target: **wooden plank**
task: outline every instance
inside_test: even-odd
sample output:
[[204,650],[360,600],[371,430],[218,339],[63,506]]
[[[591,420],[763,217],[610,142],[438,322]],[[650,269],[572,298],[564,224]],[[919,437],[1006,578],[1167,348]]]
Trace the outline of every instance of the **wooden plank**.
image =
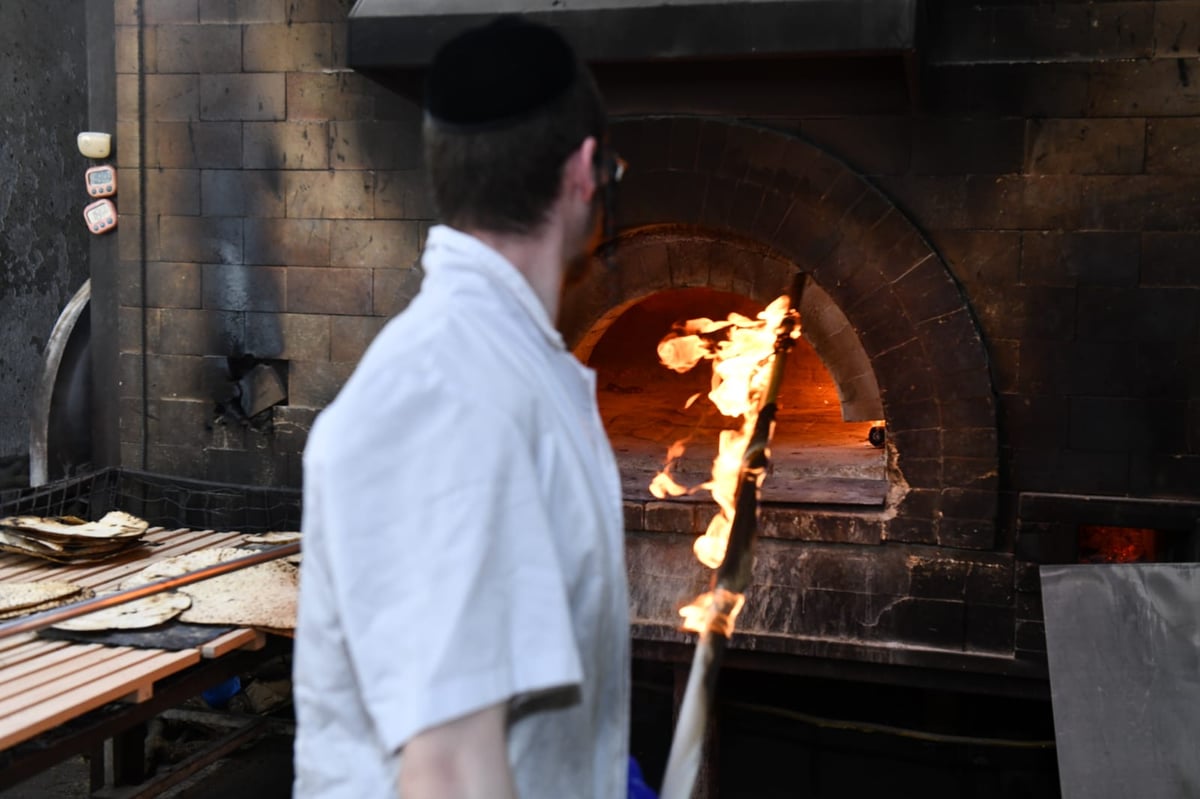
[[49,669],[17,679],[0,683],[0,718],[37,702],[54,696],[68,689],[73,685],[83,685],[107,672],[120,669],[153,655],[157,650],[135,650],[128,647],[100,647]]
[[26,582],[32,580],[24,575],[33,574],[41,573],[42,568],[52,564],[29,556],[6,552],[0,554],[0,580],[7,582]]
[[231,631],[203,645],[200,649],[202,657],[206,659],[213,659],[239,649],[245,649],[255,651],[262,649],[266,643],[266,637],[264,633],[253,629],[244,628]]
[[12,665],[5,665],[2,675],[4,679],[4,687],[0,689],[0,697],[6,694],[8,685],[30,674],[50,669],[61,663],[78,658],[101,647],[99,644],[78,645],[63,641],[47,642],[61,645],[43,649],[21,663]]
[[6,638],[0,639],[0,653],[4,652],[32,641],[36,639],[36,633],[30,632],[16,635]]
[[164,652],[156,650],[141,650],[150,656],[118,672],[98,675],[83,685],[72,680],[72,688],[10,714],[0,708],[0,750],[29,739],[70,719],[108,703],[135,693],[148,698],[152,693],[153,683],[199,662],[199,652],[193,649],[176,652]]
[[60,649],[69,643],[64,641],[35,640],[20,648],[10,650],[0,655],[0,675],[6,681],[12,678],[11,670],[33,658],[40,657],[46,653]]
[[26,563],[15,564],[9,568],[0,570],[0,580],[7,582],[22,582],[42,580],[62,580],[87,585],[87,577],[115,569],[129,568],[130,564],[137,564],[145,559],[149,550],[143,547],[139,547],[110,558],[98,561],[69,564],[59,564],[26,556],[16,556]]
[[[153,695],[155,681],[201,661],[200,648],[171,652],[41,640],[31,633],[0,639],[0,750],[29,739],[80,714],[122,698],[143,702]],[[0,582],[68,581],[103,592],[111,589],[152,562],[208,548],[242,545],[245,535],[239,532],[154,528],[144,537],[148,546],[100,563],[58,564],[18,554],[0,553]],[[237,629],[203,646],[204,657],[217,658],[241,648],[258,649],[265,645],[265,634],[249,629]]]

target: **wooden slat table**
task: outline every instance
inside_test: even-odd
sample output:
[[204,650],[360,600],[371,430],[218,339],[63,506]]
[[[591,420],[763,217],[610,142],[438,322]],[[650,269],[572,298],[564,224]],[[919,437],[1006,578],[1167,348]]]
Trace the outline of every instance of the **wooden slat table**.
[[[142,704],[154,696],[155,683],[208,659],[219,658],[240,649],[260,649],[265,643],[264,633],[240,627],[196,648],[173,651],[44,640],[31,633],[0,639],[0,752],[95,709],[119,700]],[[44,580],[64,580],[90,588],[99,593],[116,589],[120,582],[155,561],[210,547],[234,546],[244,542],[245,535],[238,533],[155,528],[145,536],[149,546],[99,564],[59,565],[21,555],[0,552],[0,582],[30,582]]]

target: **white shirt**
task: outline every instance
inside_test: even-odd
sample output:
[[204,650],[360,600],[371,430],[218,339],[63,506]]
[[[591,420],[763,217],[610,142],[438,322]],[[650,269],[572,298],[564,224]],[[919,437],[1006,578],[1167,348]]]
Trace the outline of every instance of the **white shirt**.
[[510,702],[508,752],[520,799],[612,798],[625,796],[629,717],[629,630],[619,477],[595,402],[595,374],[572,357],[525,278],[502,256],[476,239],[447,227],[434,227],[423,257],[425,283],[410,307],[381,332],[336,400],[319,416],[305,451],[304,549],[294,670],[297,719],[295,797],[394,797],[403,744],[421,731],[498,703]]

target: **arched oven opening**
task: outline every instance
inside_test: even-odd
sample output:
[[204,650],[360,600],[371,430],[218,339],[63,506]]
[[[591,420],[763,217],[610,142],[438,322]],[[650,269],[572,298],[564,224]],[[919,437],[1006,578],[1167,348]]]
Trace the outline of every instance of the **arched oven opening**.
[[[697,487],[708,479],[721,430],[737,426],[737,420],[724,416],[703,396],[711,389],[711,370],[703,363],[687,373],[675,373],[660,362],[655,348],[677,323],[696,316],[722,320],[734,312],[752,318],[763,309],[762,301],[734,292],[700,286],[667,289],[625,303],[601,319],[575,351],[596,372],[600,409],[621,469],[625,498],[632,500],[650,499],[649,485],[673,444],[682,442],[685,452],[672,464],[672,476],[684,486]],[[773,470],[763,489],[764,502],[881,507],[888,494],[886,455],[878,435],[883,423],[873,375],[851,368],[840,368],[846,383],[841,386],[814,346],[862,352],[856,343],[837,340],[850,331],[844,319],[818,286],[807,292],[801,319],[803,335],[790,354],[780,395],[776,431],[772,444]],[[708,492],[698,491],[676,501],[708,502]]]

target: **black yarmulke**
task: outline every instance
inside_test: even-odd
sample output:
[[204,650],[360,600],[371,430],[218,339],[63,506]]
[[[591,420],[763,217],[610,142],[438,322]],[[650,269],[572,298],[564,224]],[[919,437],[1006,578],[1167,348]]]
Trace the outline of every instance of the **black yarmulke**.
[[436,54],[426,82],[426,110],[436,121],[451,126],[465,128],[491,128],[519,119],[559,98],[576,80],[576,60],[570,47],[558,33],[547,27],[513,16],[506,16],[484,26],[466,32],[449,41]]

